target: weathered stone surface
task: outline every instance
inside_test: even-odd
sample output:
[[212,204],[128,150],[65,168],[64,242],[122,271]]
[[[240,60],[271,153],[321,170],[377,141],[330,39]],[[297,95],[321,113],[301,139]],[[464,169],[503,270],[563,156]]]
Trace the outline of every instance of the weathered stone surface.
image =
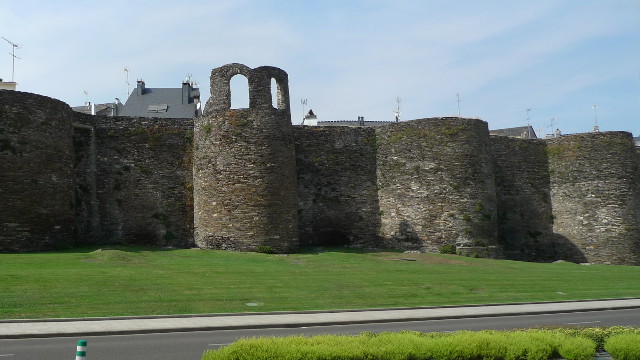
[[66,247],[74,244],[74,190],[75,182],[73,170],[72,111],[69,106],[61,101],[38,95],[16,91],[0,90],[0,251],[22,251],[47,250]]
[[515,260],[536,261],[547,261],[559,258],[557,243],[562,241],[560,237],[555,237],[553,233],[553,218],[551,205],[549,167],[546,149],[546,140],[520,139],[498,136],[491,136],[491,142],[495,164],[496,192],[498,204],[498,230],[499,242],[503,247],[507,258]]
[[[248,251],[258,250],[262,247],[269,247],[278,252],[292,252],[298,247],[298,234],[295,153],[290,114],[287,73],[271,66],[252,69],[240,64],[231,64],[212,70],[211,96],[204,116],[195,120],[195,153],[193,166],[194,180],[194,206],[195,240],[198,247]],[[231,109],[229,80],[237,74],[247,77],[249,85],[249,109]],[[271,78],[276,80],[278,91],[278,101],[277,108],[272,107]]]
[[381,247],[377,232],[380,225],[380,218],[376,180],[376,159],[375,155],[376,139],[374,129],[370,127],[328,127],[303,126],[295,128],[298,186],[299,235],[301,245],[346,245],[366,247]]
[[481,120],[454,118],[431,118],[393,124],[376,128],[378,191],[381,217],[380,233],[392,246],[434,252],[445,244],[455,244],[459,252],[499,257],[501,253],[497,246],[496,197],[492,157],[487,124]]
[[624,132],[606,132],[581,134],[550,140],[548,146],[551,180],[551,195],[554,219],[553,232],[566,238],[571,246],[560,250],[560,256],[575,262],[584,262],[640,265],[640,172],[631,134]]
[[[423,119],[376,127],[291,127],[287,73],[275,67],[249,68],[240,64],[231,64],[212,70],[212,94],[203,116],[194,120],[104,117],[73,113],[66,104],[40,95],[0,90],[0,251],[24,251],[53,249],[76,244],[138,244],[252,251],[270,249],[280,252],[294,251],[300,245],[339,245],[437,251],[444,245],[455,245],[458,253],[532,261],[566,260],[584,262],[640,265],[640,149],[634,148],[630,133],[613,132],[572,135],[550,140],[531,140],[489,136],[486,122],[476,119],[442,118]],[[230,79],[237,74],[247,77],[249,88],[249,109],[231,109]],[[271,80],[277,83],[277,104],[272,105]]]
[[[79,180],[77,191],[77,224],[83,243],[92,244],[118,243],[162,246],[185,247],[193,245],[192,134],[193,123],[191,119],[170,119],[92,116],[76,113],[76,128],[74,142],[77,150],[76,165],[76,175]],[[95,176],[91,171],[95,166]]]

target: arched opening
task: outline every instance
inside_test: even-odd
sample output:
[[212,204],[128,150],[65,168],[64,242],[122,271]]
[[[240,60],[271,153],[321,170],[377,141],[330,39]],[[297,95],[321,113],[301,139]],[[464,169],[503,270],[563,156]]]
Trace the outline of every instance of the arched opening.
[[231,109],[236,109],[249,108],[249,89],[248,80],[244,75],[238,74],[233,76],[230,80]]
[[280,107],[278,106],[280,97],[280,89],[275,78],[271,78],[271,89],[272,107],[276,109]]

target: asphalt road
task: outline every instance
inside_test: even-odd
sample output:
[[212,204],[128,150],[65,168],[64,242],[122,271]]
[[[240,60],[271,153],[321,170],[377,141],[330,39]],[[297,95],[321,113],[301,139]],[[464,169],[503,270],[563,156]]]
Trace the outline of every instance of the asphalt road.
[[[243,337],[266,336],[284,336],[298,334],[311,335],[328,334],[356,334],[366,331],[380,332],[385,331],[415,330],[426,332],[437,332],[463,330],[502,329],[522,328],[549,325],[613,326],[618,325],[640,327],[640,309],[628,309],[558,314],[552,314],[441,320],[330,326],[283,329],[234,330],[111,336],[93,336],[84,338],[88,341],[87,360],[122,360],[126,359],[153,360],[199,360],[205,350],[217,348]],[[62,338],[0,340],[0,360],[66,360],[75,359],[75,351],[78,338]]]

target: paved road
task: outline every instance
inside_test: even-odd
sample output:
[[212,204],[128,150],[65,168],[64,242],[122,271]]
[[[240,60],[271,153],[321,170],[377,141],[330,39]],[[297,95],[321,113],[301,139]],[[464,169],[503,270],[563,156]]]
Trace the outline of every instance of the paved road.
[[[87,360],[139,359],[144,360],[198,360],[206,349],[214,349],[243,337],[262,336],[283,336],[295,334],[315,335],[328,333],[347,334],[355,334],[365,331],[397,331],[405,329],[424,331],[442,331],[521,328],[545,325],[575,325],[604,326],[623,325],[640,327],[640,309],[613,310],[530,315],[451,319],[347,325],[319,326],[296,328],[271,328],[247,330],[225,330],[133,335],[99,336],[86,337],[88,344]],[[78,338],[72,337],[10,340],[0,340],[0,360],[73,359]]]

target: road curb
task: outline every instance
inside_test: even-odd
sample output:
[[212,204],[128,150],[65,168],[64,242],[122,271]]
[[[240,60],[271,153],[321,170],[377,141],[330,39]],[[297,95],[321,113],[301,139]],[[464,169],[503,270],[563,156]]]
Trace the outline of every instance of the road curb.
[[[522,315],[565,313],[631,309],[640,308],[640,304],[628,305],[615,304],[614,301],[639,300],[640,298],[624,298],[616,299],[590,300],[591,306],[559,309],[521,309],[510,311],[485,312],[476,314],[446,315],[433,314],[429,315],[410,315],[394,318],[386,318],[382,319],[372,318],[334,320],[317,320],[313,321],[302,319],[294,321],[286,321],[286,315],[322,315],[360,313],[368,311],[373,315],[386,311],[414,311],[446,309],[453,309],[496,308],[513,305],[517,306],[559,304],[573,304],[586,303],[586,300],[577,301],[524,303],[460,306],[404,308],[339,311],[287,312],[264,313],[221,314],[155,317],[128,317],[79,319],[74,321],[82,322],[87,321],[119,321],[142,320],[183,319],[194,318],[203,319],[220,317],[241,319],[247,316],[259,316],[269,320],[262,323],[247,324],[242,322],[238,324],[202,325],[195,324],[187,325],[177,323],[173,326],[165,324],[157,328],[120,329],[100,330],[57,331],[28,333],[0,334],[0,339],[41,338],[54,337],[95,336],[181,332],[276,328],[293,328],[375,323],[385,323],[453,319],[497,317],[504,317]],[[33,324],[49,324],[53,326],[74,320],[66,319],[62,321],[46,321],[42,320],[23,321],[19,323],[28,326],[29,322]],[[593,303],[601,303],[603,306],[593,306]],[[278,321],[278,316],[282,316],[282,321]]]

